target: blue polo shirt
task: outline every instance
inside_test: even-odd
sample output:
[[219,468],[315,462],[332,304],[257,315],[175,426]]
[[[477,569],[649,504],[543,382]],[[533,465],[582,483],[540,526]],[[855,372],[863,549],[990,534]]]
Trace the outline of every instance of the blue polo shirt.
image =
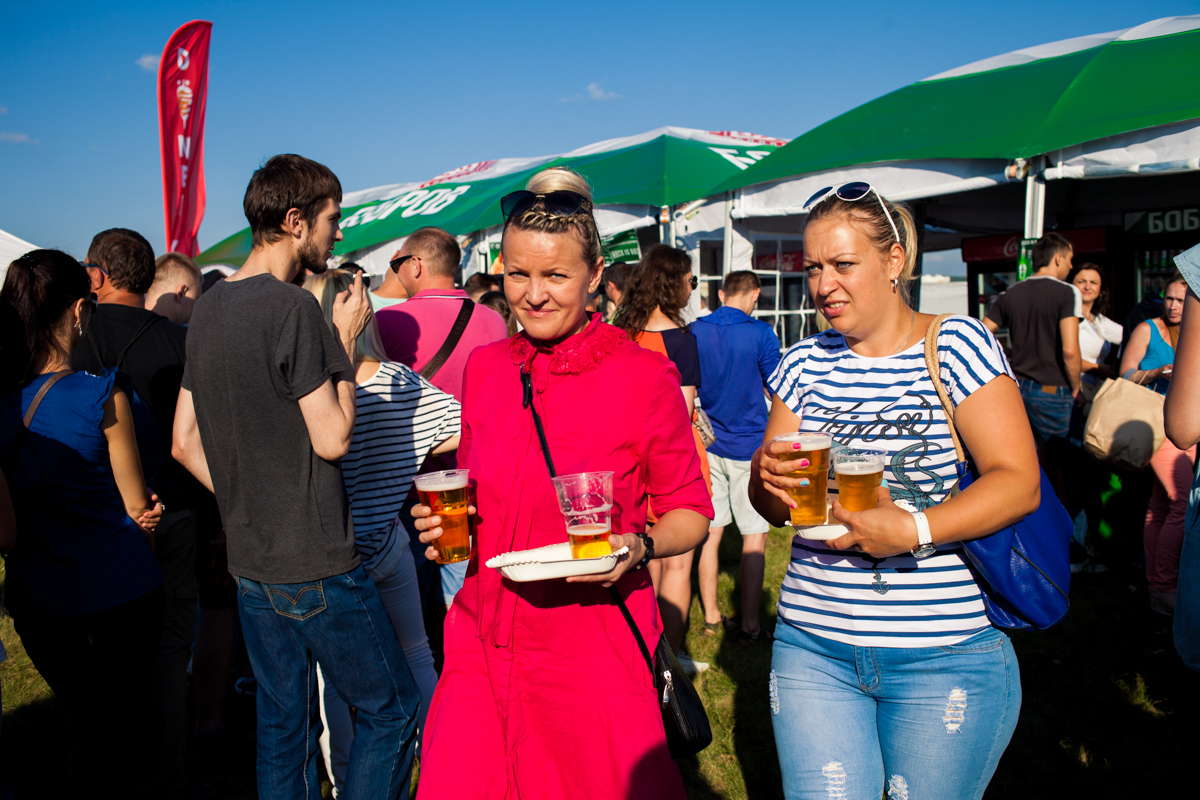
[[729,306],[724,306],[689,325],[698,345],[702,380],[698,390],[699,399],[714,428],[717,440],[707,450],[722,457],[742,461],[750,460],[762,441],[768,418],[768,411],[763,390],[765,382],[774,371],[780,360],[780,344],[770,325]]

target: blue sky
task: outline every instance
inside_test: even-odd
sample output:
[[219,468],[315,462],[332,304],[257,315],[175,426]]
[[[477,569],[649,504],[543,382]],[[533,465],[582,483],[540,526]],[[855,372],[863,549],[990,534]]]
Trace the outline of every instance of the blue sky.
[[193,18],[213,21],[205,158],[208,204],[199,239],[204,248],[246,226],[240,202],[252,170],[278,152],[297,152],[330,165],[348,190],[429,177],[467,163],[496,157],[544,155],[669,124],[714,130],[741,130],[790,138],[881,94],[961,64],[1046,41],[1127,27],[1159,17],[1200,12],[1200,1],[1084,2],[749,3],[643,2],[468,3],[296,2],[97,3],[7,2],[0,12],[0,228],[39,245],[59,247],[81,257],[93,233],[115,225],[139,229],[161,251],[164,239],[154,63],[174,29]]

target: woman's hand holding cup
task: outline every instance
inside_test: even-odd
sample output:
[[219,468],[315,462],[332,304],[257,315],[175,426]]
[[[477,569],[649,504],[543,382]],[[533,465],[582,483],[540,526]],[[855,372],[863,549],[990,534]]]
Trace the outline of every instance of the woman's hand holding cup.
[[[442,535],[441,520],[440,516],[434,515],[431,506],[418,504],[411,509],[411,515],[415,518],[414,526],[419,532],[419,542],[429,545],[425,552],[426,558],[432,561],[438,559],[438,552],[431,544]],[[478,512],[474,505],[467,505],[467,516],[473,516]]]

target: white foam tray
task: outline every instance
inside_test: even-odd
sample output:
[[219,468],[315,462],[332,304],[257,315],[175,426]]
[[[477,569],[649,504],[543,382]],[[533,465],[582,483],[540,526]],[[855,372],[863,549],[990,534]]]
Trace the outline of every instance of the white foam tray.
[[807,527],[793,526],[801,538],[826,541],[836,538],[848,532],[846,526],[835,521],[831,523],[832,513],[832,499],[834,495],[830,495],[830,500],[827,505],[826,522],[829,524]]
[[628,552],[628,547],[623,547],[610,554],[601,557],[581,559],[572,558],[568,541],[533,549],[508,552],[489,559],[485,565],[490,568],[499,569],[503,576],[515,582],[526,582],[605,573],[612,569],[620,556]]

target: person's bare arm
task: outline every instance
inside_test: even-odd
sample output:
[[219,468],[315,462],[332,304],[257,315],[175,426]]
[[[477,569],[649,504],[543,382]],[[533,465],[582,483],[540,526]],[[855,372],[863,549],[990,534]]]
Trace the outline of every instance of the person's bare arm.
[[695,405],[697,394],[697,387],[693,386],[681,386],[687,410],[689,421],[695,413]]
[[985,316],[982,321],[987,328],[990,332],[995,333],[1000,327],[1000,325],[989,317]]
[[1081,387],[1082,360],[1079,344],[1079,317],[1066,317],[1059,321],[1060,332],[1062,341],[1062,355],[1070,389],[1073,395],[1078,397]]
[[1172,378],[1165,401],[1164,418],[1166,434],[1175,446],[1185,451],[1200,441],[1200,298],[1189,289],[1185,301],[1184,313],[1174,363],[1181,368],[1172,372]]
[[357,273],[350,289],[334,298],[332,317],[334,331],[351,366],[335,374],[319,387],[300,398],[299,403],[314,451],[318,456],[328,461],[338,461],[349,452],[356,418],[355,379],[353,364],[357,348],[357,338],[370,318],[371,306],[361,279],[361,273]]
[[[136,522],[156,505],[147,489],[138,451],[132,412],[128,399],[121,389],[115,388],[103,405],[104,414],[101,427],[107,440],[110,460],[117,488],[129,517]],[[153,548],[154,542],[153,533],[138,525]]]
[[[1012,524],[1036,509],[1040,501],[1040,476],[1035,445],[1018,387],[1010,378],[1002,376],[994,379],[963,401],[956,410],[956,423],[964,446],[974,461],[979,477],[968,489],[925,512],[935,545],[982,537]],[[886,488],[880,488],[878,508],[860,512],[848,512],[835,500],[834,517],[848,526],[850,532],[828,543],[832,548],[843,549],[854,546],[876,558],[902,554],[917,546],[916,524],[910,513],[893,504]]]
[[1151,336],[1150,325],[1155,324],[1150,319],[1139,324],[1134,330],[1123,352],[1120,369],[1121,376],[1133,382],[1145,385],[1153,383],[1160,378],[1171,378],[1162,367],[1149,370],[1141,370],[1137,368],[1147,352]]
[[181,389],[178,396],[173,428],[171,454],[173,458],[193,475],[204,487],[213,493],[213,485],[197,423],[192,393],[188,390]]
[[12,551],[16,542],[16,526],[15,513],[12,503],[6,477],[0,472],[0,551],[6,554]]
[[772,404],[763,444],[752,457],[748,495],[751,502],[760,515],[772,525],[783,526],[789,524],[792,501],[785,491],[789,487],[799,487],[799,480],[788,477],[789,473],[799,468],[800,463],[780,461],[777,456],[790,450],[791,444],[772,442],[774,436],[798,431],[801,419],[776,396],[772,396]]
[[444,440],[431,450],[431,455],[439,455],[457,450],[459,445],[460,439],[460,435],[454,435]]

